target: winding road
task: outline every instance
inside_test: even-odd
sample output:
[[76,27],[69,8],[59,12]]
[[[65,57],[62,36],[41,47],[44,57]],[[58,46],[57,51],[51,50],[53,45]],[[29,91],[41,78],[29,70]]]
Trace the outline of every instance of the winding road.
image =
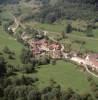
[[85,68],[87,72],[95,77],[97,77],[98,79],[98,75],[95,74],[88,69],[87,65],[84,65]]

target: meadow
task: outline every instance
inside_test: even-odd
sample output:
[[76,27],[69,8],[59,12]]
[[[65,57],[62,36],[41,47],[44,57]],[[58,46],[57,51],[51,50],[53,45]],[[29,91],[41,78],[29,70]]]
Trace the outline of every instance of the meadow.
[[[13,60],[9,60],[9,62],[11,62],[13,64],[18,64],[19,63],[20,64],[21,63],[19,57],[21,53],[21,51],[23,47],[23,45],[18,42],[17,41],[16,39],[12,37],[7,33],[4,31],[2,26],[0,26],[0,51],[3,52],[3,48],[7,46],[10,50],[15,52],[16,56],[15,54],[16,57],[15,58],[17,59]],[[4,54],[5,57],[8,61],[7,57],[8,59],[8,55]]]
[[[42,88],[49,85],[50,81],[50,80],[54,80],[55,81],[63,87],[63,89],[71,88],[78,92],[82,93],[84,92],[88,92],[90,91],[89,82],[88,83],[87,79],[89,75],[87,72],[84,72],[81,70],[75,65],[68,62],[62,61],[57,61],[56,65],[50,65],[52,64],[40,66],[40,68],[38,68],[38,73],[35,73],[35,77],[36,75],[39,79],[39,82],[36,84],[40,87],[39,88],[43,89]],[[97,81],[98,83],[98,79],[97,78],[93,78]],[[31,77],[33,76],[31,75],[30,75]]]

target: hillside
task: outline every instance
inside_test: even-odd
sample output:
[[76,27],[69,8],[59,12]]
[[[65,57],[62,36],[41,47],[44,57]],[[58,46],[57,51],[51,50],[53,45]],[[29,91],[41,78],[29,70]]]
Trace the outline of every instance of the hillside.
[[98,10],[97,6],[98,0],[0,0],[0,100],[98,100]]
[[[39,20],[42,22],[47,22],[51,23],[56,21],[60,19],[66,19],[64,18],[71,19],[77,19],[77,18],[89,20],[96,20],[98,16],[98,14],[97,1],[95,0],[62,0],[58,1],[60,0],[55,1],[55,2],[51,0],[47,0],[47,3],[43,1],[46,1],[44,0],[40,0],[43,2],[44,6],[41,10],[39,16],[36,17],[38,17],[38,21]],[[45,8],[47,9],[44,9]]]

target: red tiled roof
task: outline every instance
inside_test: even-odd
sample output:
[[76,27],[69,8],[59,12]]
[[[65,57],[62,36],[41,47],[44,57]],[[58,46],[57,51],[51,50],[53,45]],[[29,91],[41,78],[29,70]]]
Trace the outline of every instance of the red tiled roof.
[[55,49],[53,48],[57,49],[60,49],[62,47],[58,44],[54,44],[56,43],[52,44],[48,47],[51,49]]
[[98,67],[98,54],[90,54],[89,57],[89,61],[91,61],[93,65],[96,65],[94,66]]
[[48,43],[46,39],[41,39],[43,40],[38,40],[32,41],[32,44],[39,45],[43,44],[44,43]]

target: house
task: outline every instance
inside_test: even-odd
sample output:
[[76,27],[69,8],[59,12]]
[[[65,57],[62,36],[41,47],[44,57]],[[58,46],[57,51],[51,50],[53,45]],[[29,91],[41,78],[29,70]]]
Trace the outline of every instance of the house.
[[87,65],[91,67],[93,71],[94,70],[98,71],[98,54],[91,54],[87,55],[86,59]]
[[62,55],[61,49],[62,49],[61,45],[58,43],[53,43],[49,45],[50,55],[53,59],[54,58],[60,59]]
[[49,45],[49,49],[51,50],[55,49],[56,50],[61,50],[61,45],[57,43],[53,43]]
[[28,43],[30,46],[31,50],[34,55],[39,55],[40,53],[40,55],[44,53],[47,54],[49,54],[51,58],[58,59],[60,59],[62,56],[62,50],[64,49],[61,44],[57,43],[58,42],[53,42],[49,43],[49,41],[45,39],[33,40],[32,39],[28,41]]

